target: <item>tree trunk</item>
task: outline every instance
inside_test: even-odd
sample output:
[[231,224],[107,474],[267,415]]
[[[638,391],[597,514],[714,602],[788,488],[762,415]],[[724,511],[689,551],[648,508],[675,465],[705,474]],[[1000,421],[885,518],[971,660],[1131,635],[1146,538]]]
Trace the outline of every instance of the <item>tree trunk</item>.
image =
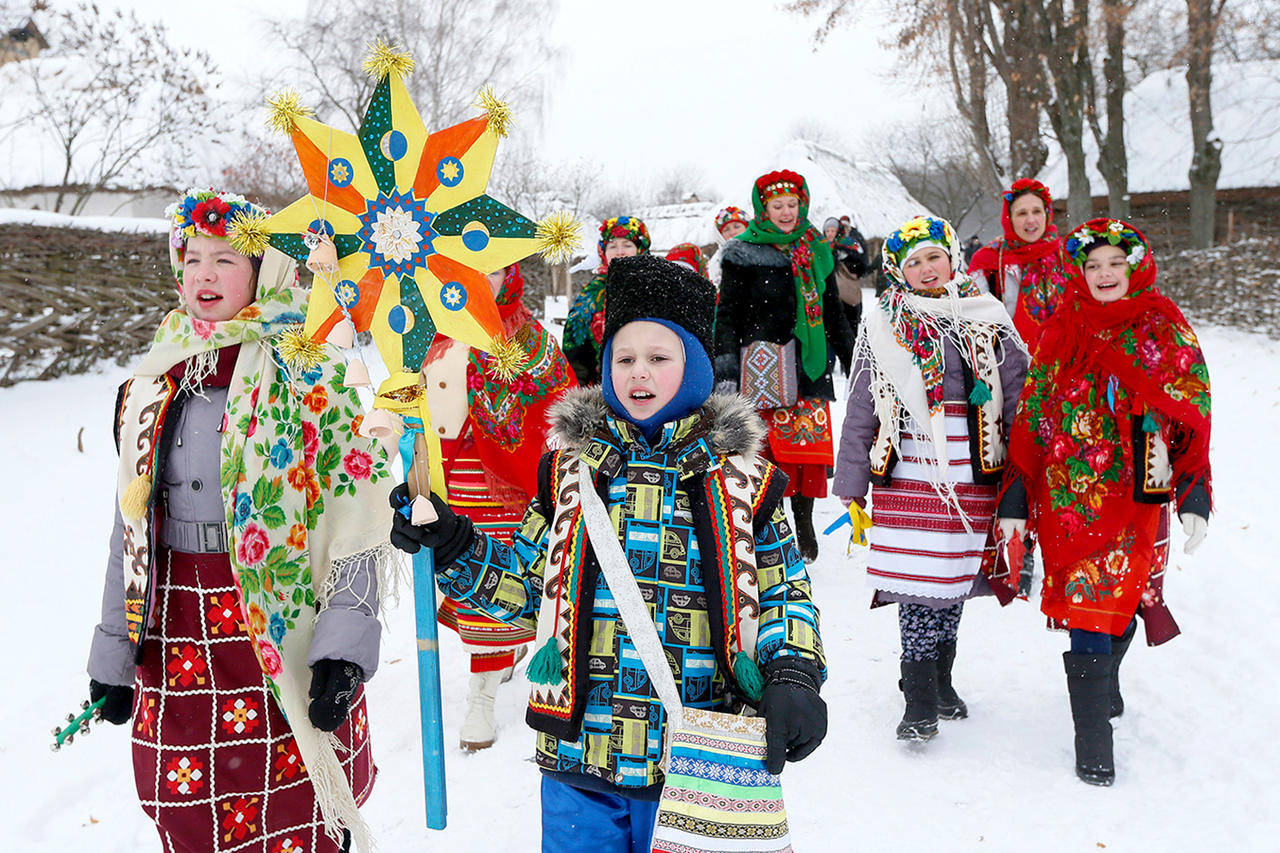
[[1098,140],[1100,153],[1098,167],[1108,186],[1109,216],[1127,220],[1130,214],[1127,155],[1124,136],[1124,100],[1126,89],[1124,68],[1125,20],[1131,8],[1125,0],[1103,0],[1102,8],[1105,28],[1107,53],[1104,60],[1104,97],[1107,120],[1107,128],[1104,138]]
[[1092,218],[1093,212],[1091,189],[1087,166],[1087,160],[1083,145],[1084,131],[1082,117],[1078,113],[1074,116],[1067,116],[1054,122],[1055,133],[1063,149],[1068,168],[1068,195],[1067,212],[1068,226],[1073,228]]
[[1048,149],[1042,139],[1040,131],[1040,115],[1042,103],[1039,59],[1034,52],[1024,49],[1031,39],[1034,23],[1025,4],[1008,4],[1003,35],[1005,55],[1009,58],[1009,78],[1005,81],[1007,94],[1006,112],[1009,130],[1009,150],[1011,178],[1033,177],[1043,168],[1048,156]]
[[1188,175],[1190,184],[1190,248],[1207,248],[1214,243],[1216,188],[1221,166],[1221,139],[1211,136],[1213,131],[1211,102],[1210,97],[1212,78],[1211,62],[1214,38],[1225,0],[1210,2],[1203,0],[1187,0],[1189,52],[1187,76],[1192,137],[1192,160]]

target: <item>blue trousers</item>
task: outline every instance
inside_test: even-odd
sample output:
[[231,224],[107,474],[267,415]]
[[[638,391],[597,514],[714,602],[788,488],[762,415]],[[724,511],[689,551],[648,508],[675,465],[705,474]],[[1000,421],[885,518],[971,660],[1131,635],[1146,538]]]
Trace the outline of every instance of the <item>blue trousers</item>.
[[631,799],[615,794],[580,789],[543,775],[541,782],[542,853],[649,853],[659,803]]

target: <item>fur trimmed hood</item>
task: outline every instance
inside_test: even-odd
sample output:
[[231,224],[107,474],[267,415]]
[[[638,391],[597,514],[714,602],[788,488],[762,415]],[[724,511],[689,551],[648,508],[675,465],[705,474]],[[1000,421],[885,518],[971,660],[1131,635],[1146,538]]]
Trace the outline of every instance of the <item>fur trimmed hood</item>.
[[[736,394],[711,394],[701,408],[712,421],[707,440],[713,452],[719,455],[742,455],[749,458],[760,454],[766,433],[765,423],[744,397]],[[600,386],[589,386],[568,391],[548,412],[552,435],[566,449],[580,452],[605,424],[606,420],[612,413],[605,402]]]
[[790,267],[790,258],[788,253],[780,251],[771,245],[751,243],[738,239],[731,239],[724,246],[722,252],[722,262],[745,266]]

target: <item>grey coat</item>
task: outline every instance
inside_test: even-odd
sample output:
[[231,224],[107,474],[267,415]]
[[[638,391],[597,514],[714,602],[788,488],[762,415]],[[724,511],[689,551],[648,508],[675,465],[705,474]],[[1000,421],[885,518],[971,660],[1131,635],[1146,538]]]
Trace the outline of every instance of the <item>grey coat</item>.
[[[880,426],[871,392],[871,365],[864,355],[854,360],[851,374],[853,378],[839,444],[833,490],[836,496],[862,498],[866,496],[870,483],[871,471],[870,452]],[[1000,367],[1000,379],[1003,391],[1002,432],[1007,439],[1027,372],[1027,357],[1021,350],[1002,341],[997,348],[1004,352]],[[966,400],[965,364],[956,345],[948,339],[944,339],[944,401]]]
[[[226,387],[204,389],[204,396],[192,396],[176,401],[166,425],[160,465],[160,496],[166,518],[182,522],[225,522],[225,516],[219,483],[221,427],[227,396]],[[367,681],[378,666],[381,627],[377,617],[377,579],[374,561],[371,557],[344,565],[335,585],[335,593],[318,616],[308,657],[309,666],[324,658],[350,661],[360,666]],[[87,670],[91,678],[103,684],[132,685],[139,654],[128,639],[124,610],[123,553],[123,522],[117,505],[111,539],[102,601],[101,620],[94,629]],[[164,529],[181,525],[161,525],[161,543],[180,551],[184,549],[176,531]]]

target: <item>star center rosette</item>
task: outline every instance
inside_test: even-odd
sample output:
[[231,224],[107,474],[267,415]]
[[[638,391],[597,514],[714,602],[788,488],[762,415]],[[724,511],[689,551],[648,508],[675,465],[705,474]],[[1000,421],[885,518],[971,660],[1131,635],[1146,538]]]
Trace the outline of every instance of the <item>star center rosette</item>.
[[[403,509],[416,524],[430,517],[426,489],[445,495],[439,436],[432,427],[420,370],[436,333],[489,353],[498,371],[513,379],[524,366],[524,354],[517,343],[504,338],[501,319],[486,276],[537,252],[550,262],[566,261],[580,244],[580,226],[571,215],[557,212],[538,224],[485,193],[500,137],[506,136],[512,113],[486,86],[475,104],[484,114],[436,132],[428,132],[404,84],[414,65],[409,55],[377,41],[365,61],[365,69],[377,82],[357,133],[348,133],[316,121],[295,92],[286,89],[269,100],[271,125],[290,136],[307,183],[307,194],[245,233],[240,240],[267,244],[305,264],[315,274],[303,331],[308,338],[349,345],[356,332],[369,331],[391,377],[378,389],[373,411],[363,421],[362,434],[389,442],[401,455],[415,503]],[[429,549],[414,556],[415,607],[417,618],[428,827],[444,829],[446,815],[434,580]],[[353,373],[368,382],[363,365]]]

